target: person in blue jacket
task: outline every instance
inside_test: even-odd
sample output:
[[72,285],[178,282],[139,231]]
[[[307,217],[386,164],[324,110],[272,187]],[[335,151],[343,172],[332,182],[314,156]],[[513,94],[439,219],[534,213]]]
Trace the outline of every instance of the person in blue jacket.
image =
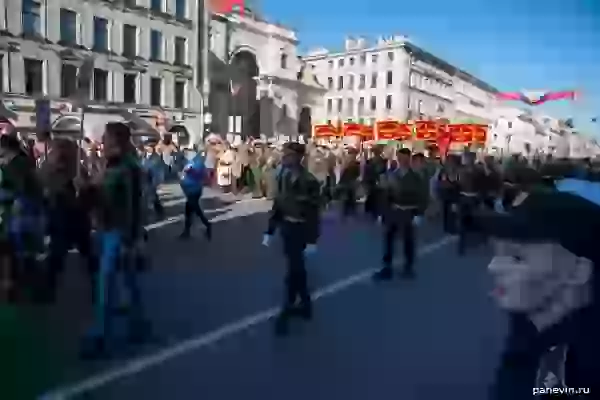
[[186,163],[181,175],[180,185],[186,198],[184,218],[184,230],[180,237],[186,239],[190,237],[194,214],[198,216],[206,229],[206,237],[210,240],[212,236],[211,224],[204,213],[200,205],[200,199],[202,195],[206,169],[204,163],[203,157],[194,149],[186,149],[184,152]]

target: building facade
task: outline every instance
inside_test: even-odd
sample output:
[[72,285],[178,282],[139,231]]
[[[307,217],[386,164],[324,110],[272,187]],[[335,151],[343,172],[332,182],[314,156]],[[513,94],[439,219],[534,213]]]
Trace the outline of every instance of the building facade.
[[475,120],[485,123],[491,122],[496,90],[492,87],[410,42],[406,37],[397,36],[388,38],[381,38],[372,45],[362,38],[346,40],[344,52],[331,52],[325,49],[316,49],[303,58],[327,89],[323,102],[314,112],[315,119],[322,123],[329,121],[360,121],[371,123],[376,120],[389,119],[401,120],[439,118],[454,120]]
[[567,127],[563,121],[546,115],[532,113],[528,110],[508,107],[497,107],[496,112],[496,118],[490,130],[487,146],[490,153],[503,155],[519,153],[526,156],[549,155],[560,158],[567,157],[573,157],[573,130]]
[[600,156],[600,147],[597,141],[575,130],[571,130],[569,137],[569,157],[578,159],[587,158],[595,158]]
[[[79,104],[87,104],[83,130],[87,135],[98,136],[106,122],[118,119],[130,119],[142,128],[154,132],[173,131],[181,141],[189,141],[200,134],[200,96],[195,69],[198,47],[198,1],[185,0],[0,0],[0,59],[4,114],[18,129],[27,130],[34,124],[34,99],[44,97],[51,99],[53,120],[68,116],[69,121],[76,121],[80,115]],[[94,60],[89,91],[77,87],[77,75],[85,60]]]
[[210,81],[209,108],[212,118],[210,130],[221,135],[259,136],[274,137],[272,136],[294,137],[299,134],[310,135],[311,108],[321,97],[325,90],[297,55],[298,40],[294,31],[283,26],[271,23],[246,9],[243,15],[230,15],[212,14],[209,36],[209,77]]

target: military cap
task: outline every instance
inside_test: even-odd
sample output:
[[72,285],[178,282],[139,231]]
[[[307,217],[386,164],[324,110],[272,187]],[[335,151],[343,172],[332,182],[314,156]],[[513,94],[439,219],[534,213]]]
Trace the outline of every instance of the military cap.
[[512,241],[519,243],[555,243],[560,245],[577,256],[586,258],[596,263],[600,262],[600,252],[597,244],[596,235],[600,230],[600,205],[573,193],[550,190],[537,190],[531,192],[521,205],[510,212],[503,214],[486,211],[480,212],[476,217],[478,224],[489,237]]

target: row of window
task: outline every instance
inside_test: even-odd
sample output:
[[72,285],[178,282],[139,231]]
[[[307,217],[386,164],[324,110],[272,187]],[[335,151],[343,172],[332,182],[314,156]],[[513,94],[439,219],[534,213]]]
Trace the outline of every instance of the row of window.
[[[175,0],[175,15],[178,19],[182,19],[187,17],[187,0]],[[167,12],[167,4],[168,0],[151,0],[150,5],[150,9],[154,11],[163,12]],[[134,5],[136,5],[137,0],[125,0]],[[132,4],[128,4],[126,5],[132,6]]]
[[[327,113],[328,115],[336,113],[339,114],[343,113],[354,114],[354,109],[355,99],[351,98],[346,99],[346,107],[344,110],[344,99],[339,98],[335,99],[336,103],[336,107],[334,112],[334,99],[329,98],[331,99],[327,99]],[[365,97],[359,97],[357,104],[357,114],[362,115],[365,111]],[[389,94],[385,96],[385,110],[391,110],[393,105],[393,95]],[[371,96],[369,100],[369,107],[370,111],[377,111],[377,96]]]
[[[24,58],[25,94],[32,96],[42,95],[44,91],[44,62],[41,60]],[[77,92],[77,80],[73,78],[78,75],[78,66],[64,62],[61,69],[60,84],[60,96],[66,98],[73,97]],[[95,68],[92,75],[91,96],[93,100],[101,102],[109,100],[108,96],[109,84],[109,71]],[[139,92],[140,73],[124,73],[123,78],[123,102],[129,104],[140,104]],[[161,77],[150,77],[150,106],[163,106],[164,82]],[[186,80],[176,80],[173,87],[174,108],[186,108]],[[0,66],[4,64],[0,55]],[[0,67],[0,73],[4,72]],[[0,86],[1,91],[5,89]]]
[[[344,76],[337,76],[337,88],[334,84],[334,78],[329,76],[328,81],[328,90],[341,90],[345,89],[349,90],[360,89],[366,89],[366,74],[359,74],[358,86],[359,87],[355,88],[355,75],[350,74],[345,81]],[[371,75],[371,81],[370,88],[377,88],[379,72],[373,72]],[[393,71],[387,71],[386,76],[386,87],[393,85]]]
[[[38,0],[22,0],[22,21],[23,33],[31,35],[41,35],[41,2]],[[187,16],[187,0],[175,0],[175,16],[179,19],[185,19]],[[166,6],[167,0],[151,0],[150,9],[155,11],[166,12],[167,8]],[[125,6],[132,7],[138,6],[138,0],[124,0]],[[61,31],[62,29],[62,14],[61,16]],[[75,22],[71,26],[76,26]]]
[[[332,69],[337,65],[338,68],[344,68],[346,59],[348,60],[348,66],[354,66],[356,62],[356,56],[349,56],[351,57],[337,59],[337,63],[333,60],[329,60],[328,63],[329,68]],[[367,64],[367,54],[363,53],[358,57],[359,65],[364,66]],[[371,65],[377,65],[379,60],[379,54],[371,54],[370,61],[371,59]],[[387,62],[394,62],[394,51],[387,51]]]
[[439,80],[432,78],[413,72],[412,72],[409,79],[411,87],[413,87],[429,92],[444,95],[450,97],[451,86],[448,84]]
[[[60,9],[60,42],[65,45],[76,45],[82,43],[81,26],[78,22],[78,16],[75,11],[68,9]],[[92,50],[100,52],[105,52],[112,51],[110,37],[111,30],[114,26],[114,22],[101,17],[94,17],[93,34],[93,41]],[[140,31],[137,26],[130,24],[123,24],[122,40],[122,55],[129,58],[133,58],[139,55],[139,42],[142,38],[139,35]],[[162,32],[153,29],[150,33],[150,59],[156,61],[165,61],[165,42]],[[185,65],[187,52],[187,39],[183,37],[174,37],[174,63],[177,65]],[[24,0],[23,7],[23,12],[24,30],[25,28],[25,21],[31,18],[32,13],[24,9],[31,10],[29,0]],[[39,30],[35,32],[39,34]]]
[[[77,13],[68,9],[61,9],[60,16],[60,26],[61,42],[65,44],[75,45],[82,40],[79,37],[77,25]],[[94,17],[94,25],[93,50],[103,52],[111,51],[110,34],[110,30],[114,26],[112,22],[102,17]],[[122,47],[122,55],[129,58],[133,58],[138,56],[139,50],[138,35],[139,29],[137,26],[129,24],[123,24]],[[161,31],[155,30],[150,30],[150,59],[154,61],[163,61],[165,58],[165,40]],[[177,65],[186,65],[187,43],[187,39],[183,37],[174,37],[174,63]]]

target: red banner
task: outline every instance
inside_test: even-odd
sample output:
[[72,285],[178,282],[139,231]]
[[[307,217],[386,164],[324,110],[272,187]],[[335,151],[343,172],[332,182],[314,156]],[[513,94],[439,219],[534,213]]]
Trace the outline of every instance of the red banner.
[[344,136],[361,136],[362,130],[362,125],[357,123],[345,123],[343,126],[343,130]]
[[472,141],[473,135],[473,125],[467,124],[449,124],[448,127],[451,137],[452,142],[463,143],[467,143]]
[[396,121],[378,121],[376,126],[378,139],[397,139],[399,135],[399,123]]
[[316,137],[339,136],[342,134],[345,136],[360,136],[366,138],[370,138],[374,137],[374,130],[377,138],[387,140],[391,139],[405,141],[413,140],[412,139],[431,142],[437,142],[439,148],[452,142],[465,143],[485,143],[487,136],[488,126],[481,124],[447,124],[445,120],[435,121],[419,121],[406,123],[390,120],[385,120],[376,122],[375,128],[357,123],[347,123],[343,124],[339,123],[338,127],[331,125],[315,125],[314,130]]
[[339,135],[337,129],[333,126],[329,124],[323,124],[319,125],[315,125],[314,128],[314,136],[317,137],[327,137],[335,136]]
[[398,140],[411,140],[413,136],[413,125],[411,124],[405,123],[402,123],[398,124]]
[[374,136],[374,129],[372,126],[362,125],[361,135],[365,138],[368,139],[372,139]]
[[415,121],[415,139],[420,140],[429,141],[436,140],[437,136],[438,136],[439,126],[435,121]]
[[472,141],[476,143],[478,143],[485,144],[487,137],[488,126],[479,124],[480,125],[473,125],[473,132]]

